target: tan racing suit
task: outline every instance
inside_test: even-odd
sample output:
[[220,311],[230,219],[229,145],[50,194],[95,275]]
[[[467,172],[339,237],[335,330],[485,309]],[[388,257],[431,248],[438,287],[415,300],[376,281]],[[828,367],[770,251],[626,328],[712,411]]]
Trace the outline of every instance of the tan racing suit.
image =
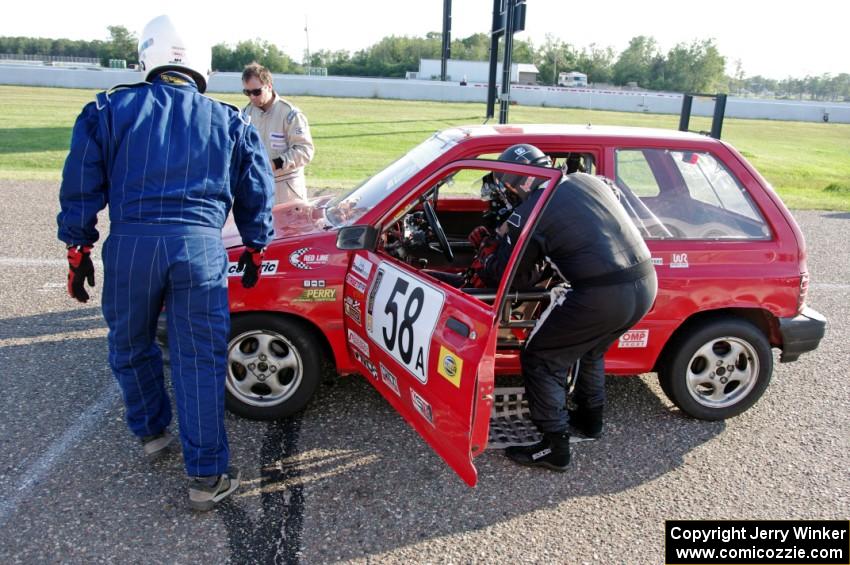
[[275,94],[268,112],[251,104],[247,105],[244,111],[251,119],[251,123],[256,127],[265,146],[275,177],[275,203],[279,204],[300,198],[304,200],[307,196],[304,172],[304,168],[314,157],[314,147],[307,119],[301,111],[289,102]]

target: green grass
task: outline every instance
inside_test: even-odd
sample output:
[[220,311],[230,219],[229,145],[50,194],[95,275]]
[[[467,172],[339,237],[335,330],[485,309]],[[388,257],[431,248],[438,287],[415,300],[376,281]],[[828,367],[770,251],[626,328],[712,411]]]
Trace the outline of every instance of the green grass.
[[[316,188],[346,188],[376,172],[436,131],[455,125],[483,123],[484,104],[452,103],[311,97],[291,97],[309,118],[317,150],[315,159],[307,170],[309,186]],[[850,125],[756,120],[726,119],[722,136],[738,149],[774,187],[789,207],[800,209],[821,209],[850,211]],[[59,180],[74,120],[84,104],[92,99],[95,91],[64,89],[0,86],[0,179]],[[655,127],[675,129],[679,116],[514,106],[510,115],[511,123],[585,123]],[[219,99],[242,106],[246,98],[235,94],[215,95]],[[692,128],[709,129],[709,119],[692,119]]]

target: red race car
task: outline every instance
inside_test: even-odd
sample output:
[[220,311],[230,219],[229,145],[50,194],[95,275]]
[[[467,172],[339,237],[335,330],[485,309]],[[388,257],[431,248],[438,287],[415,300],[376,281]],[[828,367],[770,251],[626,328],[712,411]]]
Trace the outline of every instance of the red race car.
[[[535,214],[539,214],[563,172],[579,170],[609,178],[619,189],[621,200],[647,240],[659,278],[659,294],[651,311],[609,350],[605,372],[622,376],[657,371],[663,391],[682,411],[698,419],[717,420],[735,416],[752,406],[764,392],[772,375],[772,348],[780,348],[783,363],[819,346],[826,320],[805,304],[808,279],[804,239],[794,219],[766,181],[726,142],[699,134],[635,128],[555,125],[458,127],[439,132],[348,193],[281,205],[275,209],[277,239],[267,248],[260,285],[248,292],[238,284],[230,284],[232,323],[227,380],[227,404],[232,411],[254,420],[279,418],[300,411],[314,395],[323,370],[362,374],[470,486],[478,480],[473,460],[487,444],[496,375],[519,375],[519,351],[554,287],[565,283],[555,275],[544,278],[535,290],[518,293],[511,288],[513,273],[534,220],[523,232],[506,275],[498,288],[477,288],[469,284],[475,251],[466,237],[478,225],[498,226],[512,206],[489,176],[495,172],[512,172],[549,179]],[[504,163],[494,160],[508,145],[530,143],[547,153],[562,170]],[[242,241],[231,224],[224,229],[234,278]]]

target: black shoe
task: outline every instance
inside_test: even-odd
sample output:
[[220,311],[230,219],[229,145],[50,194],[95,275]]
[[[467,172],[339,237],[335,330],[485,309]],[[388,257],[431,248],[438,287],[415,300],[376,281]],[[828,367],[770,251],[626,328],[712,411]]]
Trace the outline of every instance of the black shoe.
[[602,436],[603,428],[603,406],[592,408],[579,408],[569,411],[569,423],[571,427],[585,437],[597,439]]
[[234,492],[238,487],[240,483],[241,474],[238,468],[234,467],[230,467],[226,473],[220,475],[207,477],[195,477],[190,480],[189,493],[189,506],[194,510],[203,511],[207,511],[213,508],[215,504],[222,500]]
[[530,446],[513,446],[506,449],[506,456],[518,464],[529,466],[538,466],[561,472],[566,471],[570,462],[569,433],[544,433],[542,441]]
[[166,429],[157,434],[142,437],[141,441],[144,453],[148,458],[153,459],[164,453],[172,443],[174,438],[167,429]]

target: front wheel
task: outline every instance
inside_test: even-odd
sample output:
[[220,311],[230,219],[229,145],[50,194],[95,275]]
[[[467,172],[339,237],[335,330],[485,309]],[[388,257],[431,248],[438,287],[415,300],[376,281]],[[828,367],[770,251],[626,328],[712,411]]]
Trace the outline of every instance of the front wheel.
[[685,413],[695,418],[706,420],[721,420],[735,416],[750,408],[763,394],[771,377],[773,360],[770,345],[762,331],[749,322],[740,319],[714,320],[691,330],[674,343],[671,352],[659,370],[659,378],[662,389],[671,401]]
[[321,376],[320,346],[310,329],[298,321],[267,314],[246,314],[233,318],[228,346],[228,362],[226,380],[226,406],[232,412],[249,419],[260,420],[272,420],[289,416],[303,409],[316,392]]

